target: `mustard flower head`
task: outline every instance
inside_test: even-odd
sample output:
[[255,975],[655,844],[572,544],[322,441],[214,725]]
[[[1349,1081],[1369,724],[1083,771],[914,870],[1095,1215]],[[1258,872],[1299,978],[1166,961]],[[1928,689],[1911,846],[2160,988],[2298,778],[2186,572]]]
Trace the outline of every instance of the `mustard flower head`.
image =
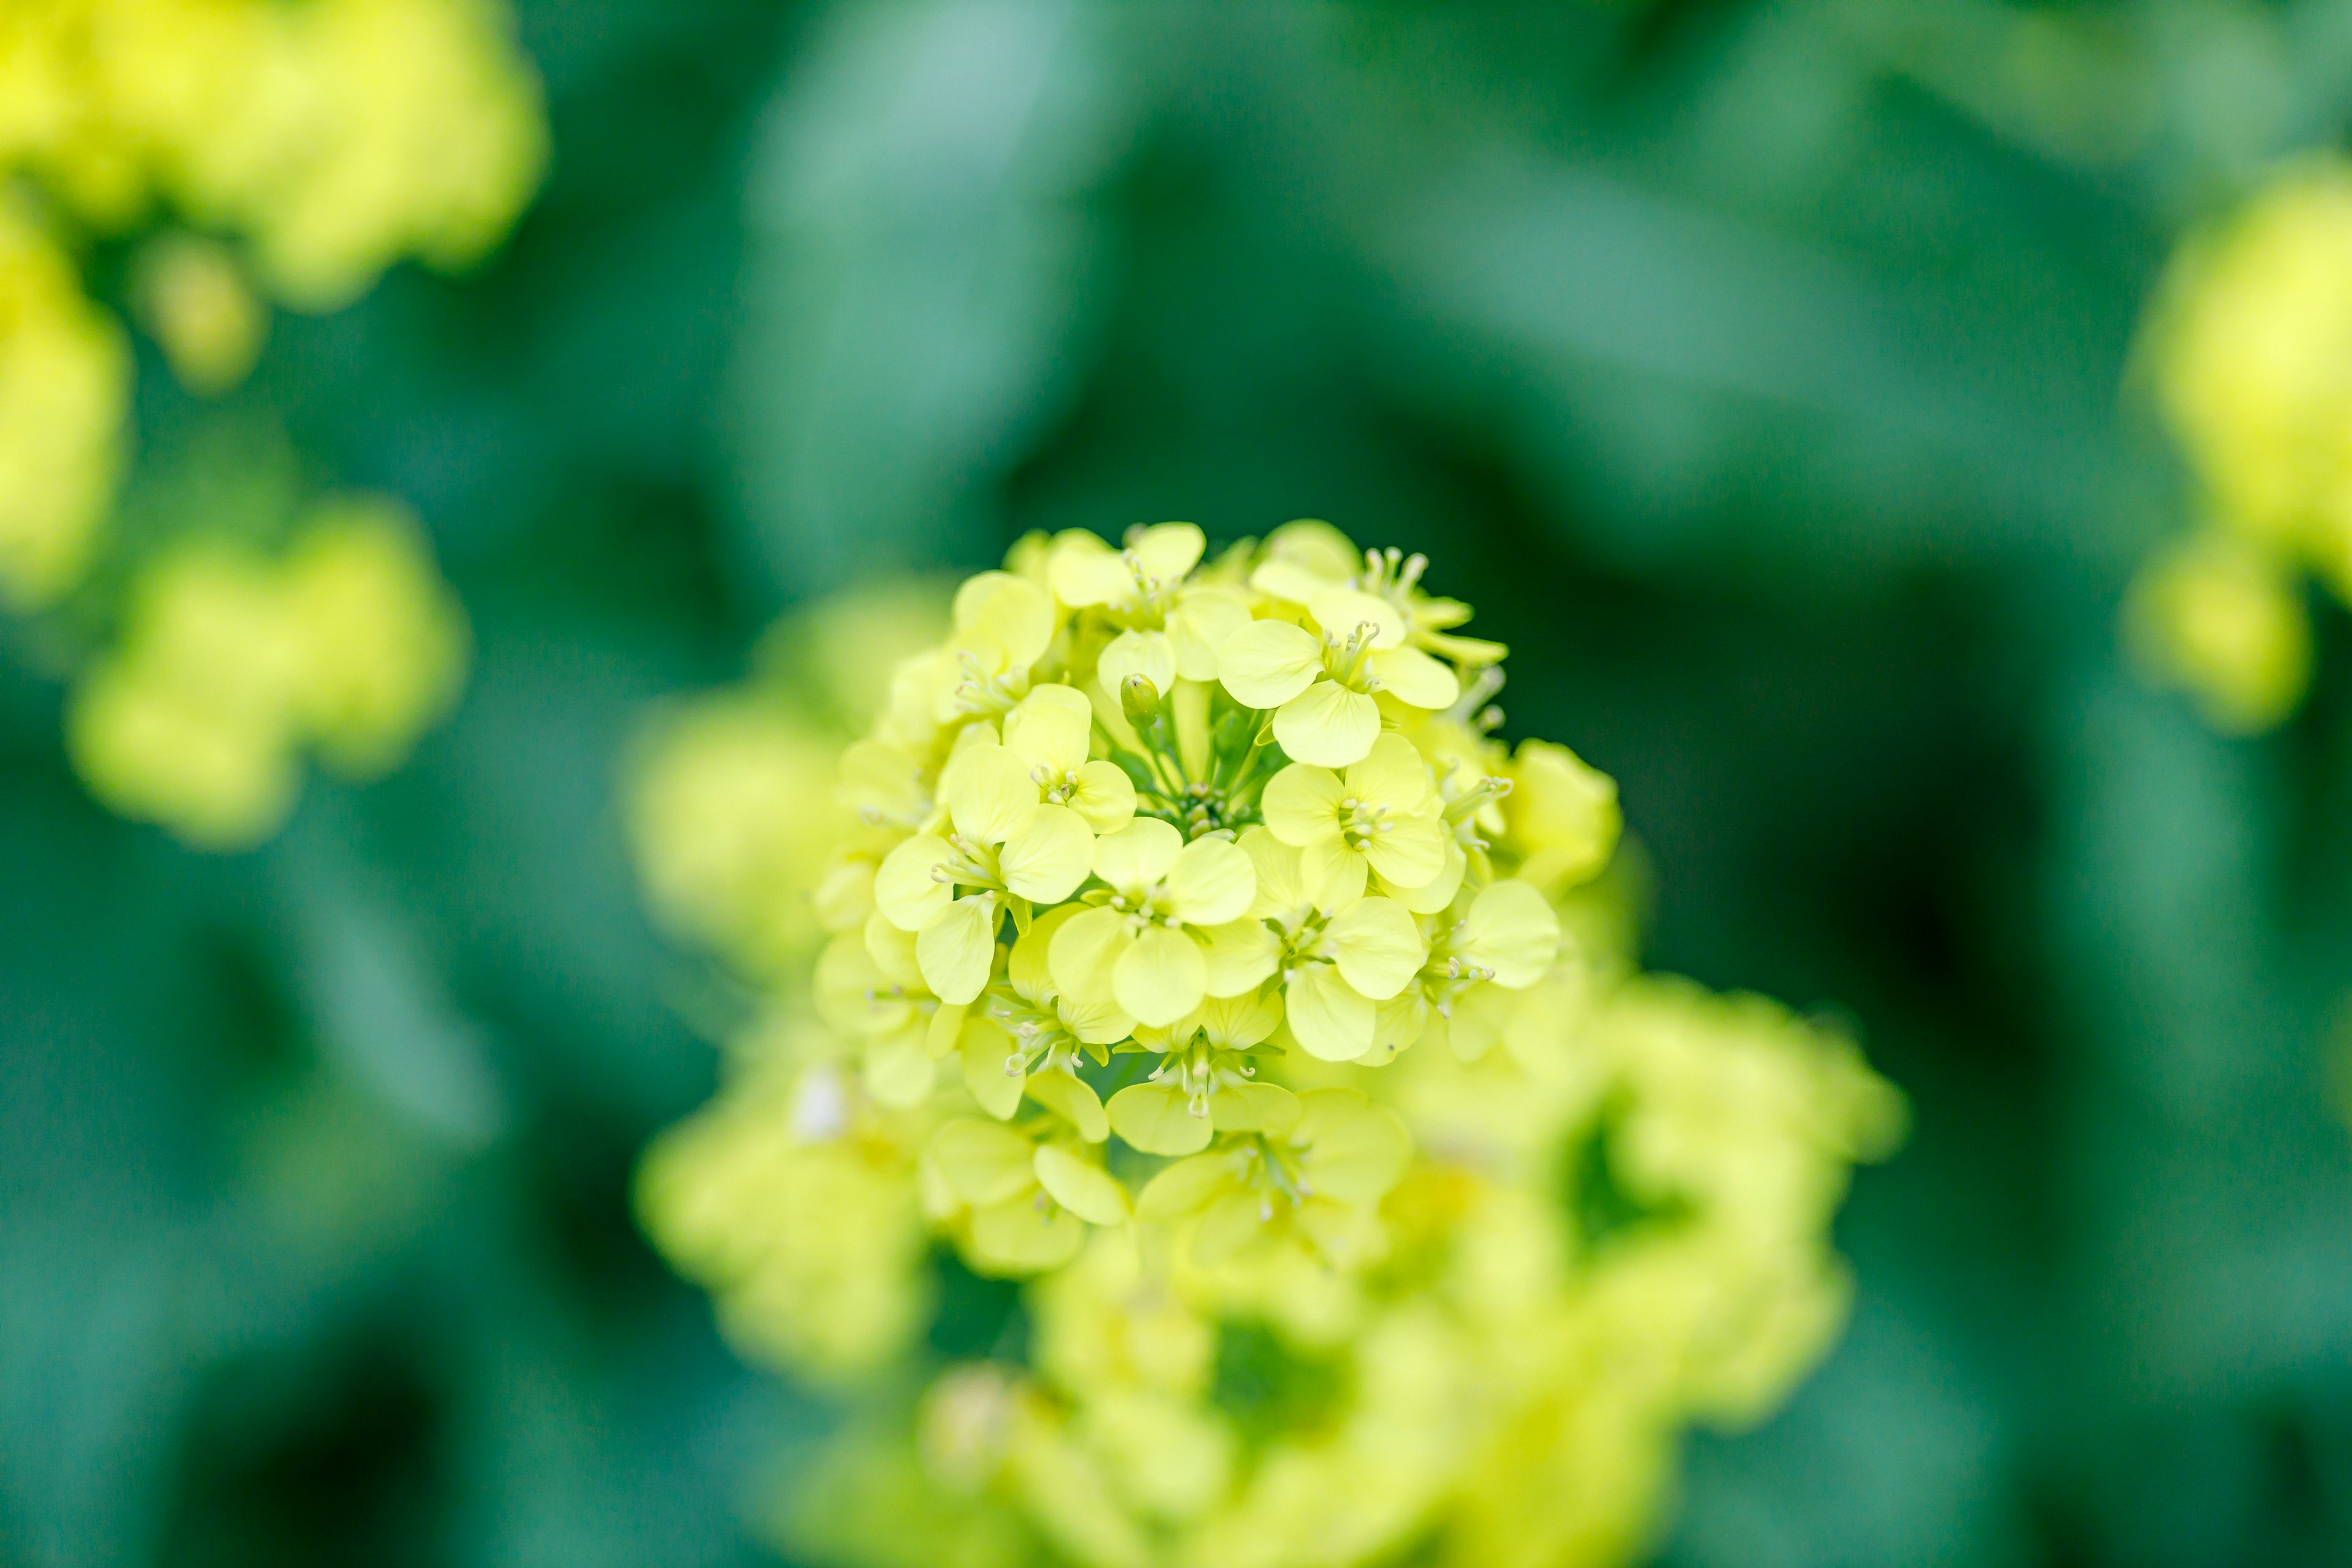
[[[1892,1097],[1845,1045],[1777,1010],[1634,978],[1592,910],[1620,829],[1614,785],[1560,745],[1495,739],[1505,649],[1461,634],[1468,608],[1429,593],[1420,557],[1359,550],[1320,522],[1213,552],[1198,528],[1171,522],[1109,542],[1084,531],[1029,540],[955,593],[942,637],[897,661],[864,734],[834,746],[829,799],[809,782],[817,731],[746,694],[706,706],[719,738],[673,745],[639,793],[658,805],[648,889],[691,913],[764,999],[720,1100],[649,1154],[639,1193],[649,1231],[720,1300],[722,1326],[747,1353],[849,1386],[856,1415],[780,1516],[797,1552],[877,1568],[910,1558],[1120,1568],[1375,1563],[1417,1552],[1447,1565],[1618,1561],[1643,1538],[1683,1424],[1752,1417],[1821,1353],[1844,1300],[1825,1229],[1851,1162],[1884,1150]],[[925,1247],[1023,1286],[1030,1343],[942,1368],[918,1349],[930,1300]],[[739,939],[789,870],[799,875],[801,946]],[[704,805],[729,819],[698,840],[686,823]]]

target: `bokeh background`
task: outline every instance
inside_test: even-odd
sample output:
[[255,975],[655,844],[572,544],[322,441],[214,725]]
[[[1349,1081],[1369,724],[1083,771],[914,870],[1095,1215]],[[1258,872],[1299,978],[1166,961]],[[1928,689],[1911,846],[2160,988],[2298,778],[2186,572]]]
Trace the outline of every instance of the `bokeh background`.
[[1915,1108],[1908,1150],[1860,1179],[1840,1232],[1860,1289],[1845,1343],[1781,1415],[1753,1434],[1696,1439],[1659,1560],[1678,1565],[2333,1563],[2352,1560],[2352,1147],[2339,1030],[2352,947],[2352,626],[2323,607],[2315,696],[2280,732],[2231,741],[2131,677],[2116,629],[2130,569],[2194,504],[2132,374],[2136,328],[2182,233],[2352,121],[2352,4],[1688,0],[1547,5],[920,0],[785,6],[739,0],[522,0],[519,38],[544,81],[554,158],[536,204],[486,267],[453,279],[403,267],[348,310],[281,318],[252,379],[210,401],[181,393],[142,341],[130,512],[237,507],[253,475],[299,470],[401,497],[422,516],[474,629],[469,687],[404,770],[366,787],[314,780],[287,831],[251,854],[204,854],[93,805],[66,761],[59,683],[22,636],[0,665],[0,1564],[760,1563],[764,1480],[827,1419],[823,1404],[740,1366],[630,1220],[632,1162],[713,1084],[707,971],[650,924],[628,860],[623,787],[634,737],[664,700],[733,679],[777,616],[878,574],[982,567],[1024,531],[1187,518],[1228,539],[1306,514],[1433,556],[1431,581],[1512,647],[1507,733],[1558,736],[1616,778],[1645,869],[1653,963],[1844,1016]]

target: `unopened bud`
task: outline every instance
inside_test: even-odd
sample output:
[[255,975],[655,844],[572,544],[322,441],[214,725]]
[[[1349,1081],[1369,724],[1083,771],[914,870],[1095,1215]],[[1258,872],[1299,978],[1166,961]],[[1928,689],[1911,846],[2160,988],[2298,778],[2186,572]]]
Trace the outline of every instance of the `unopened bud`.
[[1131,674],[1122,681],[1119,693],[1122,710],[1129,723],[1139,728],[1157,719],[1162,696],[1151,680],[1141,674]]

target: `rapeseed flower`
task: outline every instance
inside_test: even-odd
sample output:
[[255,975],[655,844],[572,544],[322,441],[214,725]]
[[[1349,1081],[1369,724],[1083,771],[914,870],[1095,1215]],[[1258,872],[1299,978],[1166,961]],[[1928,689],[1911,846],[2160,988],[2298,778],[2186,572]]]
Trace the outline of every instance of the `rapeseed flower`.
[[[723,848],[739,844],[762,892],[797,867],[803,956],[782,968],[711,937],[766,1001],[718,1106],[650,1158],[641,1193],[649,1230],[719,1296],[730,1335],[837,1382],[857,1415],[778,1519],[789,1544],[828,1563],[1066,1562],[1087,1568],[1351,1568],[1411,1553],[1463,1568],[1622,1562],[1654,1518],[1682,1426],[1753,1419],[1822,1353],[1845,1300],[1825,1231],[1852,1163],[1889,1146],[1900,1105],[1844,1043],[1773,1006],[1634,976],[1594,889],[1621,830],[1613,784],[1559,745],[1494,739],[1503,649],[1458,634],[1468,609],[1423,591],[1426,563],[1302,523],[1214,553],[1191,524],[1161,524],[1114,545],[1078,531],[1028,542],[958,592],[944,638],[898,661],[863,737],[835,745],[830,771],[763,764],[754,786],[727,747],[677,748],[646,781],[665,821],[700,800],[795,821],[710,829],[706,857],[683,826],[645,838],[656,895],[730,907]],[[908,1350],[922,1294],[906,1242],[907,1214],[971,1271],[1021,1280],[1030,1341],[944,1367]],[[837,1287],[799,1251],[834,1184],[880,1234],[844,1240]],[[762,734],[816,734],[758,689]],[[834,1323],[839,1301],[877,1312],[870,1340]],[[674,1149],[740,1139],[743,1164]]]

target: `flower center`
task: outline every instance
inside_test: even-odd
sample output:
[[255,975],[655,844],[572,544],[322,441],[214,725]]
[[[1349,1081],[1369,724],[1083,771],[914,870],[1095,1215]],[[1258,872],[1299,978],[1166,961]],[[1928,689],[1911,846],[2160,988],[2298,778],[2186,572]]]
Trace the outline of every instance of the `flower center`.
[[1323,661],[1327,676],[1340,686],[1367,695],[1380,689],[1381,682],[1367,668],[1370,654],[1374,650],[1380,628],[1374,622],[1361,622],[1343,639],[1328,630],[1324,633]]
[[1350,795],[1341,800],[1339,821],[1341,834],[1349,848],[1360,852],[1376,837],[1393,829],[1394,824],[1388,805],[1366,802]]

